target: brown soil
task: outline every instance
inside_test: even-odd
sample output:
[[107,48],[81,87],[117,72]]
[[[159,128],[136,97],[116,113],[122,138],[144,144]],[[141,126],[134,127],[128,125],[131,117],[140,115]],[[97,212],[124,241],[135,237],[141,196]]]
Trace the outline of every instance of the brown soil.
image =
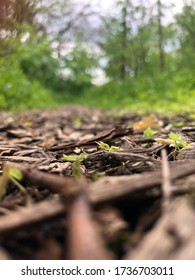
[[[141,116],[128,112],[106,111],[81,107],[62,107],[54,110],[34,111],[16,114],[8,113],[0,113],[0,159],[1,171],[4,175],[0,179],[0,259],[195,259],[195,213],[194,209],[195,171],[195,147],[194,143],[195,135],[195,120],[187,114],[179,115],[173,117],[161,116]],[[156,142],[154,138],[168,139],[168,135],[171,131],[180,135],[184,141],[190,144],[191,148],[179,151],[163,142]],[[8,180],[5,194],[3,187],[8,178],[7,171],[15,167],[20,170],[23,176],[20,183],[25,189],[27,193],[20,189],[12,179]],[[158,131],[157,135],[148,138],[144,137],[143,132],[148,125]],[[120,148],[105,150],[97,143],[101,142]],[[74,155],[76,163],[63,156]],[[85,156],[79,162],[78,158],[83,152]]]

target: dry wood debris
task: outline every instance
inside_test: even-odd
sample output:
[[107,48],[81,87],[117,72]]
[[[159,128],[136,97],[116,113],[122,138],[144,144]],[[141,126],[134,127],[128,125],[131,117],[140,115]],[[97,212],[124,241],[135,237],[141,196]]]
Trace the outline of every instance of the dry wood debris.
[[[140,116],[127,112],[105,111],[80,107],[63,107],[55,110],[35,111],[15,114],[11,113],[1,113],[0,124],[0,169],[2,177],[5,166],[20,170],[22,174],[21,184],[27,191],[27,195],[23,194],[12,181],[8,183],[5,194],[0,201],[0,259],[158,259],[194,259],[195,245],[194,234],[195,202],[195,158],[194,131],[195,119],[187,114],[172,117],[162,116]],[[162,143],[157,143],[154,136],[145,138],[143,132],[148,126],[158,131],[158,138],[167,139],[170,132],[179,133],[185,141],[191,145],[191,149],[184,149],[180,151]],[[70,160],[64,159],[63,155],[77,157],[83,153],[85,157],[76,165]],[[109,147],[115,146],[116,150],[106,149],[97,144],[100,140]],[[80,177],[74,178],[75,167]]]

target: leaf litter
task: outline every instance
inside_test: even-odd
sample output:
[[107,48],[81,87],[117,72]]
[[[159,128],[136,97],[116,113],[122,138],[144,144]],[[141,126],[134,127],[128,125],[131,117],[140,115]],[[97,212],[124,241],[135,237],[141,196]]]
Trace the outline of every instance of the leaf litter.
[[[194,197],[195,189],[195,140],[194,117],[185,114],[169,117],[168,116],[148,115],[141,116],[131,112],[119,113],[115,111],[106,111],[76,106],[67,106],[55,110],[33,111],[15,114],[9,113],[2,113],[0,123],[0,169],[1,173],[0,182],[0,255],[2,259],[87,259],[195,259],[195,250],[187,251],[188,246],[195,247],[194,239],[195,227],[192,221],[195,217]],[[181,244],[175,249],[174,245],[179,239]]]

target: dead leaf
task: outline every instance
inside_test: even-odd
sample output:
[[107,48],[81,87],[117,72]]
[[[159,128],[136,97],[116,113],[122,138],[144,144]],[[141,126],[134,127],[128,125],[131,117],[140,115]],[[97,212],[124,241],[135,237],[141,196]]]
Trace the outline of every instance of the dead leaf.
[[133,124],[133,129],[136,130],[140,130],[142,131],[150,127],[152,129],[158,129],[162,126],[162,122],[158,120],[156,116],[152,114],[148,116],[143,118],[140,121]]

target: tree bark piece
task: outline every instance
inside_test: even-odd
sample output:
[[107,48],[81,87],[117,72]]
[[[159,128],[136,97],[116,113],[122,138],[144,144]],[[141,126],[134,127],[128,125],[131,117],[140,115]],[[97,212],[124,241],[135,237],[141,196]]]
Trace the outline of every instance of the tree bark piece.
[[162,217],[152,231],[147,234],[143,240],[139,245],[133,252],[128,253],[125,259],[143,259],[141,260],[173,259],[177,260],[182,259],[195,259],[195,239],[194,235],[195,231],[195,212],[187,200],[182,198],[175,200],[169,210]]
[[68,235],[67,240],[68,246],[68,259],[77,260],[95,260],[110,259],[109,253],[107,251],[104,244],[103,239],[100,233],[99,227],[93,219],[92,214],[86,194],[83,189],[82,191],[78,196],[79,197],[74,197],[73,200],[69,201],[68,206],[67,214],[68,224]]
[[[90,189],[89,198],[92,203],[96,204],[109,202],[123,199],[130,195],[141,192],[144,192],[155,188],[159,188],[162,182],[162,171],[156,171],[144,174],[125,176],[120,176],[104,177],[89,185]],[[192,162],[183,164],[178,163],[178,166],[170,167],[170,180],[175,180],[195,173],[195,161],[190,161]]]
[[6,235],[16,231],[16,230],[26,228],[26,227],[35,225],[43,221],[46,221],[58,216],[62,215],[65,211],[65,207],[62,202],[58,199],[53,199],[51,200],[50,200],[34,204],[32,206],[21,208],[13,212],[10,211],[10,213],[1,217],[0,218],[0,234],[1,236],[6,234]]

